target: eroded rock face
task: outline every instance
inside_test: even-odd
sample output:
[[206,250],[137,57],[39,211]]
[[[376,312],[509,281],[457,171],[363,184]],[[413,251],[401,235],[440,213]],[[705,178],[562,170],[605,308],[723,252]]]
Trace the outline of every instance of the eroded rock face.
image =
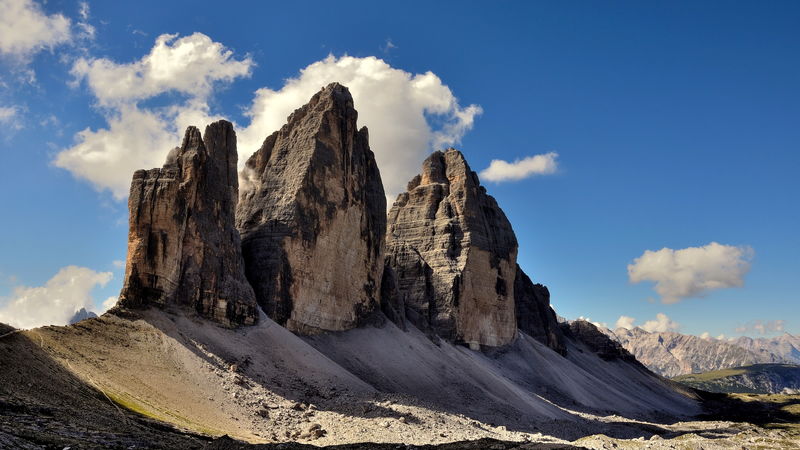
[[550,294],[548,288],[541,284],[534,284],[517,264],[514,289],[517,323],[519,330],[547,345],[552,349],[564,355],[566,350],[563,333],[559,326],[556,315],[550,305]]
[[399,195],[389,214],[387,236],[387,257],[397,276],[399,291],[405,304],[407,319],[420,328],[456,343],[464,343],[473,347],[506,345],[514,339],[516,332],[514,297],[514,281],[516,268],[517,242],[509,221],[492,197],[488,195],[460,152],[453,148],[443,152],[434,152],[423,164],[422,172],[409,183],[407,192]]
[[125,280],[118,305],[131,308],[151,306],[181,305],[192,309],[202,316],[216,321],[225,326],[251,325],[257,321],[255,296],[245,277],[239,233],[233,225],[238,193],[236,136],[231,124],[225,120],[207,126],[204,137],[196,127],[188,127],[181,147],[170,152],[165,167],[134,172],[129,199],[130,227]]
[[247,161],[245,174],[248,184],[243,188],[235,222],[241,233],[247,277],[255,290],[257,301],[270,317],[296,333],[313,333],[320,330],[336,331],[354,328],[378,310],[384,263],[383,248],[386,224],[386,202],[380,175],[372,152],[369,147],[367,128],[356,128],[357,113],[347,87],[333,83],[315,95],[308,104],[295,111],[281,129],[267,138],[260,149]]

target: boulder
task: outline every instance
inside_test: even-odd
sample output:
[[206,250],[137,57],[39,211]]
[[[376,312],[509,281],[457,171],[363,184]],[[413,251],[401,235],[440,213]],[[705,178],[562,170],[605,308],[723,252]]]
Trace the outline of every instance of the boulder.
[[477,174],[470,169],[462,153],[452,149],[434,152],[424,161],[422,172],[409,183],[407,191],[399,195],[389,213],[387,236],[387,257],[397,276],[398,288],[405,306],[407,319],[419,328],[452,342],[466,344],[474,348],[503,346],[513,341],[516,334],[514,283],[516,268],[517,242],[510,223],[495,201],[480,184]]
[[384,268],[384,240],[386,225],[386,202],[380,174],[369,146],[367,128],[357,129],[357,116],[352,97],[347,88],[337,83],[332,83],[313,96],[309,103],[295,111],[280,130],[267,137],[262,146],[247,161],[243,176],[245,180],[235,222],[241,234],[247,277],[254,289],[258,303],[271,318],[291,330],[303,334],[351,329],[371,319],[380,308],[379,299]]
[[129,198],[130,225],[125,279],[118,305],[129,308],[181,306],[193,310],[200,315],[230,327],[255,324],[257,317],[255,296],[245,277],[239,234],[234,225],[238,189],[236,135],[230,122],[218,121],[206,127],[204,137],[196,127],[188,127],[181,147],[173,150],[162,168],[135,171]]

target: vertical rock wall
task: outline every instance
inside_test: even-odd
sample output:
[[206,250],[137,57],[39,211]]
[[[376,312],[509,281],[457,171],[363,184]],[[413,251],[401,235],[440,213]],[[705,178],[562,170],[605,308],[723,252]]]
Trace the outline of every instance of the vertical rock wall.
[[171,151],[163,168],[136,171],[134,175],[129,198],[130,226],[125,279],[119,302],[121,306],[133,308],[137,307],[179,305],[193,309],[199,314],[227,326],[250,325],[257,321],[255,294],[245,278],[239,234],[233,224],[238,195],[236,136],[230,122],[220,121],[207,126],[204,137],[196,127],[188,127],[181,147]]
[[516,269],[517,242],[510,224],[494,199],[488,195],[460,152],[453,148],[443,152],[434,152],[423,164],[422,172],[409,183],[407,192],[400,195],[389,213],[387,237],[387,258],[397,276],[398,288],[405,306],[407,319],[422,329],[454,342],[464,343],[473,347],[505,345],[513,341],[516,331],[514,296],[514,281]]
[[248,159],[245,170],[247,184],[243,186],[235,224],[241,232],[247,277],[254,289],[258,303],[270,317],[295,332],[312,333],[323,330],[344,330],[356,327],[380,309],[379,298],[384,267],[383,254],[386,220],[386,202],[380,175],[372,152],[369,147],[367,130],[356,128],[357,114],[347,87],[334,83],[315,94],[308,104],[296,110],[280,130],[266,138],[261,148]]

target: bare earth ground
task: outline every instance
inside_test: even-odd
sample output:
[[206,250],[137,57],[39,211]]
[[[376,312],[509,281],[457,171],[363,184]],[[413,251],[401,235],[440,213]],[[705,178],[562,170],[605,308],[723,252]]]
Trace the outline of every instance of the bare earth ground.
[[[529,448],[574,446],[596,448],[800,448],[800,397],[762,398],[713,396],[703,399],[708,414],[701,421],[679,416],[681,409],[701,413],[696,401],[685,396],[664,394],[668,388],[622,366],[600,365],[578,347],[571,348],[569,362],[523,335],[515,349],[490,355],[431,341],[415,330],[403,332],[392,325],[302,339],[264,318],[261,325],[244,330],[230,331],[181,315],[147,311],[140,316],[120,317],[108,315],[67,327],[46,327],[0,337],[0,448],[215,448],[241,448],[235,441],[210,440],[223,434],[247,443],[299,442],[318,446],[352,444],[341,448],[365,448],[362,443],[448,444],[450,448]],[[602,367],[603,374],[591,374],[595,367]],[[426,448],[391,445],[382,448]]]

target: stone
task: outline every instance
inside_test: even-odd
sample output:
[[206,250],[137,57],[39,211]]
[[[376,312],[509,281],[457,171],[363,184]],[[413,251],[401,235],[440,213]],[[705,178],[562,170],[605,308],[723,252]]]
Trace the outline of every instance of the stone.
[[636,360],[636,358],[617,342],[610,338],[594,325],[588,321],[582,320],[576,320],[560,324],[561,329],[567,337],[571,337],[579,342],[583,343],[590,351],[596,354],[602,359],[608,361],[620,360],[628,362],[636,366],[646,370],[644,366]]
[[171,151],[164,167],[134,172],[129,199],[129,240],[125,278],[118,305],[126,308],[163,307],[177,306],[189,309],[224,326],[253,325],[258,319],[254,292],[245,278],[240,238],[234,224],[238,193],[236,136],[232,124],[226,121],[218,121],[206,127],[204,137],[196,127],[188,127],[181,147]]
[[352,97],[347,88],[337,83],[332,83],[313,96],[309,103],[295,111],[282,128],[265,139],[262,146],[248,159],[243,176],[245,180],[235,222],[241,234],[247,277],[254,289],[258,303],[269,317],[294,332],[304,334],[352,329],[375,318],[380,308],[379,299],[384,268],[384,240],[386,224],[386,201],[380,174],[370,147],[366,127],[357,129],[357,116]]
[[470,169],[462,153],[452,149],[434,152],[424,161],[421,174],[412,179],[405,193],[400,194],[389,212],[387,236],[387,258],[397,277],[399,291],[405,306],[407,320],[422,330],[455,343],[465,344],[474,348],[503,346],[512,342],[516,334],[516,324],[514,300],[514,280],[516,268],[517,241],[510,223],[495,201],[480,184],[477,174]]
[[559,326],[556,314],[550,305],[550,293],[547,287],[541,284],[534,284],[517,264],[514,286],[514,294],[518,329],[541,342],[562,355],[566,355],[566,345],[563,333]]

